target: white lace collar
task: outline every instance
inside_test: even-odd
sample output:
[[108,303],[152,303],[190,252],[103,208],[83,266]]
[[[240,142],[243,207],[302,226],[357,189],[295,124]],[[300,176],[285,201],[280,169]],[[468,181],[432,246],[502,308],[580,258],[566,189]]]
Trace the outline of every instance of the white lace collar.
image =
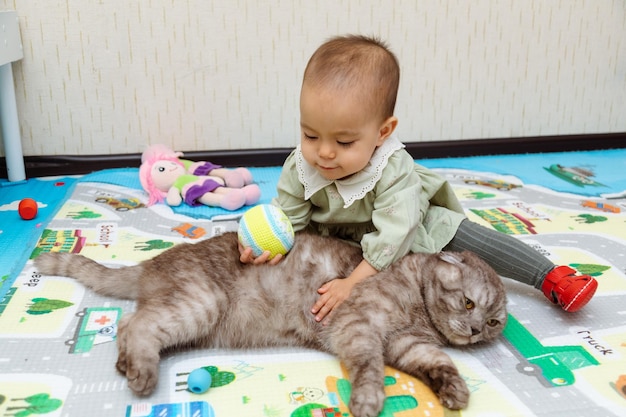
[[389,157],[397,150],[404,148],[404,146],[397,137],[393,136],[385,141],[381,146],[377,148],[369,162],[363,170],[345,179],[339,180],[327,180],[305,161],[302,154],[300,145],[297,146],[295,156],[299,181],[303,184],[305,193],[304,197],[307,201],[314,193],[331,184],[334,183],[338,192],[344,200],[344,208],[348,208],[353,202],[363,198],[367,193],[373,189],[380,178],[388,162]]

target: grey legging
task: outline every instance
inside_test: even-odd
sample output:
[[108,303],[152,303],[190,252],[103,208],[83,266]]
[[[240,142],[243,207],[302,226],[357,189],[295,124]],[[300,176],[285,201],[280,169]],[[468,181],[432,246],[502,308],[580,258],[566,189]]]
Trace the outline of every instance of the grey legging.
[[444,250],[457,251],[468,250],[477,254],[489,264],[498,274],[535,287],[540,289],[546,274],[556,266],[551,261],[534,249],[512,236],[493,230],[466,219],[461,222],[454,238],[447,244]]

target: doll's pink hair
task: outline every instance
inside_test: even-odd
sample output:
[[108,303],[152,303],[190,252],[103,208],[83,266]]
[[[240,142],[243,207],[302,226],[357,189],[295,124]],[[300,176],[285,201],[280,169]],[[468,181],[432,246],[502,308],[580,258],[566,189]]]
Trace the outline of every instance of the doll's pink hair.
[[181,152],[176,152],[164,145],[157,144],[149,146],[142,155],[142,163],[139,169],[139,177],[141,185],[148,194],[149,197],[148,206],[165,201],[167,193],[160,190],[155,186],[150,174],[153,166],[158,161],[163,161],[161,160],[171,161],[183,166],[182,162],[178,158],[183,155]]

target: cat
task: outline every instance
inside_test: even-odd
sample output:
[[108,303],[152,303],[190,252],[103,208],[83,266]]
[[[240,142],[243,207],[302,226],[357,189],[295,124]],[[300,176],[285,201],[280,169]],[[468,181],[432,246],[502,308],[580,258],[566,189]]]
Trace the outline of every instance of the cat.
[[361,249],[335,238],[298,233],[292,251],[277,265],[242,264],[239,260],[237,233],[228,232],[194,244],[180,244],[135,266],[110,269],[81,255],[62,253],[45,253],[35,259],[35,266],[41,274],[73,277],[102,295],[136,300],[136,312],[124,314],[119,323],[117,369],[126,376],[130,389],[138,395],[145,396],[153,392],[158,380],[160,353],[165,348],[187,346],[229,348],[251,348],[277,346],[297,346],[325,351],[337,356],[347,369],[352,386],[349,408],[355,417],[378,416],[384,401],[384,368],[386,364],[420,379],[432,389],[443,405],[451,409],[465,408],[468,404],[469,390],[451,359],[440,347],[450,345],[465,345],[495,340],[504,328],[507,319],[505,287],[493,269],[471,252],[442,252],[438,254],[409,254],[386,269],[354,286],[349,297],[332,312],[326,325],[316,322],[310,310],[318,297],[317,290],[323,283],[338,277],[346,277],[362,259]]

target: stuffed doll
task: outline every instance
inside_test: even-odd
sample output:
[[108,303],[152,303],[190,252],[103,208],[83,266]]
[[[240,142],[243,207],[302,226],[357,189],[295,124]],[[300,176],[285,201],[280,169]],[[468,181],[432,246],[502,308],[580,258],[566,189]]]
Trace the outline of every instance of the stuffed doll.
[[177,206],[184,202],[192,206],[203,205],[219,207],[229,210],[235,210],[243,206],[256,203],[260,197],[260,190],[258,186],[252,183],[252,175],[246,168],[229,169],[204,161],[196,162],[180,159],[184,155],[180,152],[175,152],[166,146],[162,145],[151,145],[142,155],[142,163],[139,170],[140,181],[142,186],[149,196],[148,206],[164,201],[171,206]]

